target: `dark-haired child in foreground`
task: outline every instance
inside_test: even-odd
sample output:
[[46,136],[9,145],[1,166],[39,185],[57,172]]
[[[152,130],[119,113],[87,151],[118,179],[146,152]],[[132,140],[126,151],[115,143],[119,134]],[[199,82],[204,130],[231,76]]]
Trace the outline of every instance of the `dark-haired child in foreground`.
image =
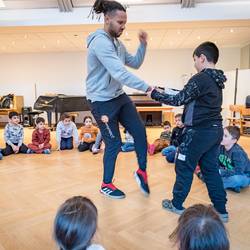
[[65,201],[59,208],[56,215],[54,223],[54,237],[57,244],[60,250],[98,250],[105,250],[101,245],[92,243],[97,227],[97,221],[98,213],[96,207],[91,200],[85,197],[79,196],[75,196]]
[[170,240],[175,242],[178,246],[178,250],[230,250],[230,245],[226,229],[221,220],[219,216],[212,206],[206,206],[201,204],[197,204],[190,207],[180,216],[178,221],[178,225],[172,234],[169,236]]
[[220,143],[223,136],[221,109],[222,103],[222,91],[226,78],[222,70],[214,69],[219,57],[219,51],[216,45],[211,42],[204,42],[197,47],[193,53],[194,65],[198,73],[192,77],[180,92],[175,95],[170,95],[154,89],[151,94],[151,97],[156,100],[169,105],[178,106],[184,105],[183,120],[185,127],[182,134],[182,139],[178,149],[175,166],[176,175],[176,179],[173,190],[173,200],[166,199],[162,201],[163,208],[178,214],[182,214],[185,210],[183,204],[190,190],[192,184],[194,171],[197,165],[199,165],[207,187],[210,198],[215,208],[219,213],[222,219],[226,222],[228,221],[228,214],[226,208],[226,193],[224,189],[222,180],[218,170],[218,160]]

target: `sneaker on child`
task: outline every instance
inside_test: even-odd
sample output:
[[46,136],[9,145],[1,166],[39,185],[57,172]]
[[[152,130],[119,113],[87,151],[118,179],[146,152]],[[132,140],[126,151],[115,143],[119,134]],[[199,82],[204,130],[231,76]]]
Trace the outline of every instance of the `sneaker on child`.
[[147,172],[140,169],[138,169],[134,174],[134,176],[142,192],[145,196],[149,196],[150,192],[147,179]]
[[218,213],[220,218],[223,223],[227,223],[229,221],[229,217],[228,213],[223,213],[225,214],[219,213]]
[[167,210],[171,212],[175,213],[179,215],[180,215],[185,211],[184,207],[183,209],[178,209],[173,205],[171,200],[167,199],[164,199],[162,202],[162,207]]
[[45,154],[50,154],[51,152],[51,150],[50,149],[46,149],[42,152]]
[[123,192],[117,188],[116,188],[114,184],[112,183],[107,184],[103,183],[101,187],[100,192],[106,196],[107,196],[114,199],[120,199],[125,198],[125,196],[124,192]]

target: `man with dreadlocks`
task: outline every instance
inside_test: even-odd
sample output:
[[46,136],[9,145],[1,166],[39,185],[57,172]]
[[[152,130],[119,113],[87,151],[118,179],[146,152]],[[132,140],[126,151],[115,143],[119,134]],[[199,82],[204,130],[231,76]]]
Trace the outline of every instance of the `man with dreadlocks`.
[[101,186],[100,192],[109,197],[118,199],[125,198],[125,194],[112,183],[115,167],[116,159],[121,147],[121,138],[119,128],[119,122],[133,136],[135,143],[135,147],[139,168],[134,174],[142,192],[147,197],[150,192],[147,180],[147,174],[146,170],[147,160],[147,144],[145,127],[139,117],[135,107],[131,100],[123,90],[123,85],[146,92],[151,90],[150,86],[127,70],[125,65],[136,69],[140,67],[144,59],[147,43],[147,33],[141,31],[139,34],[140,45],[135,56],[130,55],[123,44],[118,39],[124,31],[127,20],[126,8],[118,2],[114,1],[96,0],[92,9],[92,16],[104,13],[104,28],[98,30],[89,36],[87,40],[88,53],[87,58],[88,71],[86,83],[86,90],[92,113],[96,120],[100,129],[106,146],[103,159],[104,171],[103,182]]

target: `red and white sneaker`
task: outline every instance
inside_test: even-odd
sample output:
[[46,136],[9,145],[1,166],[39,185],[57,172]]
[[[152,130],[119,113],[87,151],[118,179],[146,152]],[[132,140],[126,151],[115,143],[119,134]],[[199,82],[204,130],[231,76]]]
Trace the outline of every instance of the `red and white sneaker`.
[[121,199],[125,198],[125,193],[120,190],[113,185],[113,183],[109,183],[109,184],[102,183],[102,185],[100,191],[100,192],[106,196],[107,196],[114,199]]
[[148,184],[147,176],[147,172],[140,169],[138,169],[135,173],[134,171],[134,176],[142,192],[145,196],[149,196],[150,192]]

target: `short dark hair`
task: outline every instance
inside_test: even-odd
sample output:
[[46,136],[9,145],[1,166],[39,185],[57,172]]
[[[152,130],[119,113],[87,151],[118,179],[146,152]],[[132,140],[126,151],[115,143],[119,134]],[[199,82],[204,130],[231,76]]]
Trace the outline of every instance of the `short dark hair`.
[[11,119],[13,118],[11,117],[18,116],[19,118],[19,114],[17,112],[13,111],[11,112],[10,112],[8,116],[10,120]]
[[168,121],[164,121],[163,124],[163,126],[167,126],[171,127],[171,123]]
[[37,124],[41,123],[39,122],[45,123],[45,119],[43,117],[39,117],[37,118],[35,123]]
[[182,114],[181,113],[177,113],[174,117],[175,118],[182,118]]
[[61,121],[66,120],[64,119],[70,118],[71,120],[71,116],[67,113],[63,113],[60,118]]
[[91,200],[85,197],[79,196],[75,196],[65,201],[61,206],[60,206],[55,218],[54,225],[54,237],[57,244],[60,248],[64,250],[81,249],[86,249],[91,243],[91,241],[96,231],[97,225],[97,209]]
[[178,220],[178,225],[174,231],[168,238],[178,244],[180,250],[229,250],[230,246],[226,230],[223,223],[220,218],[218,214],[212,206],[206,206],[201,204],[197,204],[185,210]]
[[232,138],[237,140],[238,141],[240,137],[240,128],[236,126],[226,126],[228,127],[223,128],[227,130],[232,137]]
[[96,15],[103,13],[104,15],[108,14],[112,14],[118,10],[126,12],[126,8],[123,5],[116,1],[104,0],[96,0],[93,6],[90,14],[92,14],[92,19],[94,15],[94,14],[98,14]]
[[85,123],[86,119],[90,119],[92,122],[93,120],[91,116],[85,116],[83,119],[83,123]]
[[194,50],[193,55],[193,56],[196,55],[198,57],[202,56],[200,55],[202,54],[207,57],[208,62],[213,62],[215,64],[217,63],[219,56],[219,50],[217,46],[212,42],[211,42],[208,41],[201,44]]

